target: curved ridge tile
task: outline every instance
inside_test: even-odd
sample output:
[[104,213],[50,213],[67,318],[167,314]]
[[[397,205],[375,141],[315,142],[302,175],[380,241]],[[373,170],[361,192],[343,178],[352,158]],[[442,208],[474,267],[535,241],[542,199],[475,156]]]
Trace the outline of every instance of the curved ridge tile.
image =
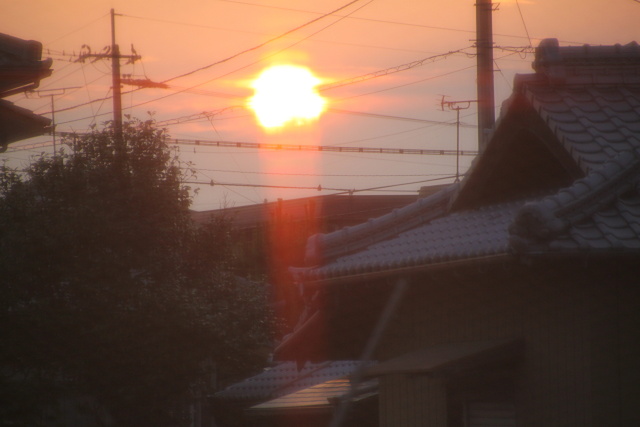
[[312,235],[308,240],[305,252],[305,265],[312,266],[320,264],[330,259],[334,259],[343,255],[365,248],[382,240],[388,239],[404,231],[428,222],[445,214],[449,207],[449,202],[458,190],[459,184],[452,185],[432,195],[401,208],[397,209],[386,215],[370,220],[365,223],[345,228],[332,233]]
[[[527,203],[517,214],[509,229],[513,246],[518,250],[526,250],[528,245],[537,247],[543,242],[547,243],[569,231],[580,247],[594,242],[593,247],[602,248],[602,240],[613,244],[618,237],[629,235],[628,231],[620,231],[631,227],[617,208],[607,210],[607,206],[615,205],[616,198],[636,186],[640,176],[640,157],[638,153],[625,151],[611,161],[594,170],[584,178],[576,181],[572,186],[562,189],[555,194],[534,202]],[[591,217],[589,225],[580,224]],[[606,239],[605,234],[611,237]]]

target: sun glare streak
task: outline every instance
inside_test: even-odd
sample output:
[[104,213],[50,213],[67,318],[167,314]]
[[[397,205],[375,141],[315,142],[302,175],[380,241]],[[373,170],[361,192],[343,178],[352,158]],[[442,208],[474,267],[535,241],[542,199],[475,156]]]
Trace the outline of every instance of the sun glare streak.
[[248,105],[254,112],[261,126],[267,129],[279,128],[291,123],[299,125],[318,118],[324,111],[326,104],[326,99],[319,95],[315,87],[320,84],[321,80],[314,76],[307,68],[291,65],[278,65],[265,69],[251,85],[255,92],[254,96],[249,99]]

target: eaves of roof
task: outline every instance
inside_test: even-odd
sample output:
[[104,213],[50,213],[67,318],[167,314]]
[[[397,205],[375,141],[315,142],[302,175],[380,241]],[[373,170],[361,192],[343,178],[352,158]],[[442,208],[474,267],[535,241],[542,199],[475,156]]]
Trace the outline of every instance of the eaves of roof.
[[19,107],[8,101],[0,99],[0,145],[6,146],[8,144],[28,138],[44,134],[52,121],[48,118],[35,114],[25,108]]
[[0,97],[6,97],[18,93],[37,88],[41,79],[51,76],[52,72],[50,68],[52,64],[52,59],[41,60],[42,52],[42,43],[31,40],[26,40],[0,33]]
[[512,262],[516,259],[516,255],[512,253],[501,253],[488,256],[478,256],[453,260],[436,262],[427,262],[403,267],[393,268],[373,268],[369,271],[357,272],[342,275],[338,274],[326,274],[323,272],[317,272],[312,276],[307,274],[310,270],[292,268],[292,273],[298,282],[305,284],[305,289],[310,289],[329,286],[343,285],[358,282],[368,282],[387,279],[394,277],[407,277],[425,273],[431,273],[443,270],[457,270],[464,267],[478,267],[490,264],[495,264]]

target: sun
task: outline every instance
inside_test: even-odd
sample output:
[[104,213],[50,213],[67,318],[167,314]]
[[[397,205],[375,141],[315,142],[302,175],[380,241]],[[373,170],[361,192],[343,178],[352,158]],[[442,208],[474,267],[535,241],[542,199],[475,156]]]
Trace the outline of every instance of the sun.
[[313,75],[311,71],[304,67],[293,65],[276,65],[266,69],[252,82],[251,86],[256,93],[248,100],[248,105],[254,112],[260,125],[267,129],[279,128],[291,123],[299,125],[318,118],[324,110],[326,105],[326,100],[317,92],[316,87],[322,81]]

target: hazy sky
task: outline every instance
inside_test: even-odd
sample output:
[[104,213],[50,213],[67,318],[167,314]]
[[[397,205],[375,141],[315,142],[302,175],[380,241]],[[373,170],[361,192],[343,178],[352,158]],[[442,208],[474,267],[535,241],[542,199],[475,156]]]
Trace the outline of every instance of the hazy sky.
[[[1,0],[0,32],[44,43],[44,56],[53,58],[53,75],[42,82],[40,90],[76,87],[55,98],[57,130],[82,132],[92,124],[111,120],[111,100],[97,101],[111,94],[110,62],[75,62],[81,51],[101,52],[111,41],[110,8],[116,9],[116,37],[122,54],[132,54],[131,45],[143,60],[122,65],[122,73],[159,82],[168,80],[169,89],[141,89],[123,96],[124,112],[146,120],[150,111],[158,122],[166,124],[173,138],[268,143],[397,148],[456,149],[455,112],[440,109],[441,96],[450,101],[476,99],[474,43],[475,35],[475,0],[430,1],[426,0],[326,0],[322,2],[303,0],[188,0],[176,1],[111,0]],[[341,189],[357,190],[413,182],[386,190],[416,192],[421,185],[449,182],[456,171],[456,156],[433,156],[292,152],[180,145],[181,158],[195,164],[200,182],[216,181],[215,187],[202,186],[192,208],[198,210],[334,193]],[[509,0],[498,3],[494,18],[496,108],[510,94],[514,73],[530,73],[533,56],[520,49],[550,37],[558,38],[562,45],[627,43],[640,40],[640,3],[634,0]],[[251,82],[264,69],[275,64],[306,65],[329,89],[321,91],[330,108],[314,123],[267,133],[258,125],[251,111],[243,107],[252,93]],[[476,113],[474,104],[462,112],[461,149],[476,150]],[[52,140],[49,136],[14,143],[2,156],[17,164],[48,148],[14,150],[19,147]],[[50,92],[41,92],[42,99],[11,96],[10,101],[41,114],[51,112]],[[218,112],[208,119],[183,121],[201,112]],[[268,188],[256,186],[321,187],[334,190]],[[473,157],[461,157],[461,172],[465,171]],[[343,80],[349,84],[331,89],[331,85]],[[360,81],[357,76],[378,76]],[[347,5],[333,15],[322,16]]]

